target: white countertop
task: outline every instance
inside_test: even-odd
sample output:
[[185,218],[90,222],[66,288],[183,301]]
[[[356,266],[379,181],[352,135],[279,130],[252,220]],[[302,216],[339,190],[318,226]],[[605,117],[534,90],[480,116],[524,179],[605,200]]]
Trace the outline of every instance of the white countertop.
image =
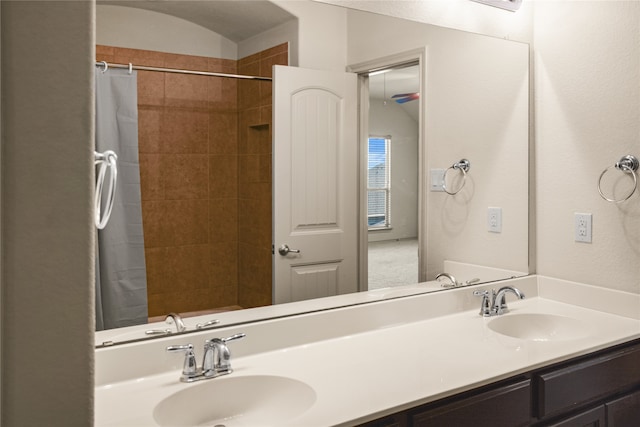
[[[478,314],[479,301],[469,296],[471,289],[416,296],[310,316],[307,322],[317,317],[336,333],[317,337],[308,329],[299,329],[293,318],[280,320],[287,323],[283,337],[273,337],[275,341],[293,339],[287,344],[249,349],[250,345],[241,343],[265,339],[257,324],[242,342],[230,344],[234,374],[189,385],[179,382],[181,355],[166,354],[162,349],[172,342],[165,339],[147,343],[130,344],[96,351],[97,388],[95,397],[97,426],[157,426],[152,412],[159,401],[175,392],[205,383],[255,375],[280,376],[302,381],[315,391],[315,400],[308,410],[287,422],[278,422],[278,426],[312,426],[353,425],[448,396],[556,362],[635,339],[640,337],[640,295],[605,290],[607,303],[619,305],[622,315],[616,314],[616,307],[607,307],[605,312],[584,307],[598,302],[584,296],[592,291],[600,299],[603,289],[547,279],[539,288],[536,276],[500,283],[514,285],[528,294],[526,300],[514,301],[508,296],[510,311],[506,316],[528,313],[544,313],[566,316],[583,322],[588,332],[585,336],[560,341],[530,341],[511,338],[493,331],[486,326],[493,318],[484,318]],[[165,364],[146,371],[132,362],[131,373],[139,369],[144,375],[122,374],[122,359],[133,358],[135,354],[148,359],[157,358]],[[368,321],[366,310],[371,311],[373,317],[379,318],[381,313],[392,313],[394,309],[408,313],[406,322],[391,318],[379,323]],[[579,290],[583,307],[553,300],[556,294],[561,299],[567,295],[567,289]],[[216,397],[204,395],[201,403],[215,405]],[[341,327],[327,322],[328,316],[340,317]],[[226,426],[243,425],[240,420],[231,420]],[[441,314],[442,305],[452,314]],[[415,307],[423,308],[424,316],[420,316]],[[192,336],[188,340],[196,343],[200,340]],[[235,333],[243,328],[235,328],[228,333]],[[268,328],[263,333],[274,335]]]

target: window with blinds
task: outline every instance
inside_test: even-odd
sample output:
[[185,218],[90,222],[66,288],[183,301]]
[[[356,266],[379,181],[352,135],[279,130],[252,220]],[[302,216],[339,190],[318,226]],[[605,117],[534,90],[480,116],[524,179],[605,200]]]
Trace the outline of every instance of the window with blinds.
[[390,163],[390,147],[391,139],[389,135],[385,137],[369,137],[368,142],[368,168],[367,191],[367,206],[368,226],[369,230],[391,228],[390,215],[390,195],[391,186]]

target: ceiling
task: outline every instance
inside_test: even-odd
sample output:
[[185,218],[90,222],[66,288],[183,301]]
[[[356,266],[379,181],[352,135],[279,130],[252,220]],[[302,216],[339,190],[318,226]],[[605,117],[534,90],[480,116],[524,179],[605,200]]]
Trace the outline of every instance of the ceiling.
[[[237,43],[246,40],[267,30],[297,18],[268,0],[97,0],[98,5],[115,5],[142,9],[174,16],[194,23],[223,36]],[[413,93],[419,91],[419,73],[417,65],[401,68],[395,68],[387,72],[371,76],[369,82],[371,98],[382,99],[386,96],[389,101],[391,96],[402,93]],[[417,120],[418,114],[418,102],[412,101],[402,104],[398,104]]]
[[221,35],[237,43],[252,37],[274,27],[296,18],[296,17],[267,0],[213,0],[209,1],[195,0],[97,0],[98,5],[116,5],[137,8],[171,15],[194,23]]
[[[412,93],[419,93],[419,68],[417,64],[412,66],[400,68],[395,68],[379,74],[375,73],[369,76],[369,91],[371,100],[380,100],[390,102],[395,102],[392,96],[397,94]],[[419,102],[415,100],[398,105],[406,111],[414,120],[418,121],[419,109]]]

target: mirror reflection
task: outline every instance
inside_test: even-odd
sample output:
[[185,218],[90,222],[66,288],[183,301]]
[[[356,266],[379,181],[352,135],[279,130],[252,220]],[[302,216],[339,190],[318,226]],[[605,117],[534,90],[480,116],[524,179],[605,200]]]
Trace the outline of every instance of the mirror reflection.
[[415,283],[419,282],[418,229],[419,170],[420,92],[420,64],[414,63],[369,72],[369,118],[367,148],[367,208],[368,290]]
[[[455,278],[459,286],[527,274],[528,132],[528,49],[526,45],[313,2],[130,2],[98,1],[96,61],[119,64],[271,78],[273,65],[356,72],[366,98],[351,100],[368,114],[348,120],[362,137],[352,139],[353,160],[348,166],[360,177],[347,183],[353,190],[347,254],[333,249],[333,261],[351,256],[349,292],[426,282],[423,290],[446,289],[450,281],[434,282],[440,272]],[[281,258],[297,260],[295,252],[281,256],[278,250],[283,243],[300,250],[289,237],[273,240],[274,232],[274,168],[281,169],[272,137],[279,115],[272,105],[273,83],[269,81],[150,71],[96,67],[97,128],[96,151],[117,151],[120,203],[116,202],[109,225],[99,232],[98,328],[107,329],[163,320],[172,311],[187,317],[266,306],[274,302],[274,262]],[[343,293],[330,274],[303,276],[314,283],[314,293],[284,302]],[[346,24],[330,37],[310,23],[309,16],[330,25],[338,15]],[[448,167],[466,157],[472,165],[468,173]],[[329,168],[316,175],[319,183],[334,182]],[[488,230],[497,219],[489,212],[500,212],[501,231]],[[443,184],[455,188],[465,183],[457,195],[443,193]],[[302,258],[291,268],[307,271],[310,264]],[[306,234],[317,233],[322,224],[306,228]],[[319,64],[313,58],[331,59]],[[161,336],[167,329],[152,330]]]

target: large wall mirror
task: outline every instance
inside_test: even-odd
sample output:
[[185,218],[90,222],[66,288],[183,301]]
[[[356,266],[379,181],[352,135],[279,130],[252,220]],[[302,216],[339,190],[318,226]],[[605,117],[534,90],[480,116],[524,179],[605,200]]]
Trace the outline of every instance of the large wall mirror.
[[[100,330],[95,344],[122,342],[176,333],[175,325],[149,328],[145,322],[163,322],[169,313],[198,317],[201,327],[214,327],[419,292],[444,290],[528,274],[529,104],[529,45],[311,1],[97,1],[96,61],[115,65],[109,70],[96,66],[97,85],[120,64],[132,64],[132,70],[118,69],[118,81],[136,77],[121,89],[97,88],[97,152],[116,148],[102,141],[130,132],[119,159],[124,211],[138,214],[118,225],[118,207],[114,207],[114,221],[98,232],[97,324]],[[124,120],[125,125],[102,123],[107,107],[133,95],[111,120]],[[228,77],[159,72],[136,66],[220,73]],[[341,236],[340,244],[326,239],[307,244],[297,237],[324,234]],[[338,135],[337,139],[308,137],[313,126]],[[279,145],[290,130],[294,136],[285,162]],[[286,234],[278,234],[279,218],[299,218],[294,227],[288,219]],[[325,89],[327,75],[339,78],[342,90]],[[288,194],[286,215],[277,214],[283,192]],[[309,258],[323,246],[328,254],[325,262]],[[278,174],[289,176],[287,191],[278,188]],[[281,125],[283,114],[305,124]],[[260,76],[275,80],[238,79],[229,75]],[[347,147],[347,153],[325,149],[329,139],[338,150]],[[273,303],[288,303],[285,309],[273,310]],[[282,110],[282,99],[294,101],[287,109]],[[302,88],[312,88],[316,92],[302,96]],[[344,197],[334,203],[326,194]],[[345,300],[334,295],[351,293]],[[330,93],[328,102],[319,93]],[[278,263],[287,263],[283,274]]]

